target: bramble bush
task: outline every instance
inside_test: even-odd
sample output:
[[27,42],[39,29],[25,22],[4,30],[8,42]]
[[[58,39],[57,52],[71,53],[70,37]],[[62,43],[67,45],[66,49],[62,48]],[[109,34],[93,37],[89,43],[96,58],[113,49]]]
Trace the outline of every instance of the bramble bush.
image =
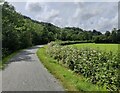
[[57,60],[61,64],[63,64],[75,72],[81,74],[85,77],[87,81],[97,85],[106,87],[109,91],[118,91],[119,89],[120,83],[118,79],[118,75],[119,63],[118,55],[115,55],[111,52],[107,53],[96,49],[87,48],[79,49],[71,47],[66,46],[62,46],[57,43],[52,42],[48,44],[48,47],[46,52],[52,57]]

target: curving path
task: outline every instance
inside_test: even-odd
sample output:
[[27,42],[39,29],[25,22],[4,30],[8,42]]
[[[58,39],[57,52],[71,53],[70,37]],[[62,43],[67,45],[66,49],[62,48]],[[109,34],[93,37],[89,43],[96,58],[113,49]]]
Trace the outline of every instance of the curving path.
[[53,75],[50,74],[47,70],[42,64],[39,60],[36,54],[37,49],[43,46],[37,46],[30,48],[22,51],[10,60],[10,65],[9,63],[6,69],[2,71],[2,91],[64,91],[64,90],[61,84],[55,79]]

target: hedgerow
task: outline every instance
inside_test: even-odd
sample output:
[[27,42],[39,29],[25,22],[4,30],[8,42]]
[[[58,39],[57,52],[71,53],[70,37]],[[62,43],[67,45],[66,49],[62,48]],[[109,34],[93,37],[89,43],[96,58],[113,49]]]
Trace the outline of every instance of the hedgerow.
[[119,89],[120,83],[118,79],[118,75],[119,63],[118,55],[115,55],[111,52],[107,53],[96,49],[87,48],[79,49],[71,47],[66,46],[62,46],[56,43],[53,42],[48,44],[48,47],[46,52],[52,57],[57,60],[60,64],[64,64],[64,66],[66,66],[75,72],[83,75],[86,79],[86,81],[91,82],[91,83],[96,84],[100,86],[106,87],[109,91],[118,91]]

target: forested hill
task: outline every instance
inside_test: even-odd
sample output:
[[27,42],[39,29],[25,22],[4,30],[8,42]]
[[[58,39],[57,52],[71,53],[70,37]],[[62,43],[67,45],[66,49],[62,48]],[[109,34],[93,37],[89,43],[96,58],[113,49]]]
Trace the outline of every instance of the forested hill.
[[88,40],[86,41],[101,42],[113,42],[118,43],[118,42],[120,39],[115,36],[119,35],[117,34],[118,30],[114,29],[111,34],[108,30],[105,34],[105,35],[100,32],[99,32],[95,30],[91,31],[87,31],[80,28],[73,27],[69,27],[61,28],[54,25],[50,23],[39,22],[32,19],[17,12],[15,10],[14,6],[11,5],[7,2],[6,1],[3,5],[2,10],[2,47],[3,57],[10,54],[11,53],[17,50],[32,46],[32,45],[45,44],[51,41],[59,40],[68,41],[68,40],[73,41],[77,40],[81,41]]

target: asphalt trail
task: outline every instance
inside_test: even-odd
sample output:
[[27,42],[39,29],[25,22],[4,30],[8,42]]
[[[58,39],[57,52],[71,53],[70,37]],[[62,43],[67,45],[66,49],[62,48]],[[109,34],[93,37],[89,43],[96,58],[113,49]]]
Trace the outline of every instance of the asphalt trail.
[[37,46],[30,48],[22,51],[16,55],[16,56],[11,59],[9,64],[8,65],[5,70],[2,71],[2,91],[64,91],[64,89],[60,83],[59,83],[57,79],[55,79],[53,75],[51,75],[39,60],[36,54],[38,48],[43,47],[41,46]]

